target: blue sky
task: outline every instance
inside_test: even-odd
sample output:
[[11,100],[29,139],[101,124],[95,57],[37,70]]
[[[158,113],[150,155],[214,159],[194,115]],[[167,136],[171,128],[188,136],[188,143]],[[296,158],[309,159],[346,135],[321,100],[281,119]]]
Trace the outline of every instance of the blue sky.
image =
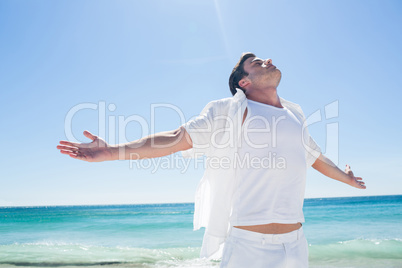
[[[116,109],[106,110],[106,128],[110,128],[115,120],[135,115],[150,123],[151,104],[167,103],[180,109],[186,120],[199,113],[208,101],[231,96],[227,84],[230,72],[242,52],[252,51],[262,58],[269,57],[282,72],[282,80],[278,90],[279,95],[302,105],[306,116],[320,110],[325,120],[311,125],[309,131],[319,144],[342,167],[349,163],[357,176],[365,178],[367,189],[363,191],[332,181],[310,168],[308,173],[306,197],[402,194],[401,114],[402,56],[402,5],[400,1],[247,1],[219,0],[79,1],[16,1],[2,0],[0,4],[0,107],[1,133],[0,206],[23,205],[126,204],[138,203],[192,202],[196,186],[204,169],[191,167],[184,174],[180,168],[159,169],[155,174],[151,169],[131,167],[127,161],[100,163],[81,162],[62,155],[56,148],[59,140],[66,139],[64,123],[68,111],[82,103],[114,105]],[[80,141],[86,141],[82,134],[83,129],[99,134],[99,110],[86,109],[75,114],[72,121],[72,132]],[[176,112],[166,107],[155,110],[155,132],[175,129],[182,123]],[[127,124],[125,135],[128,140],[139,139],[143,130],[137,122]],[[325,119],[325,107],[337,100],[338,117]],[[326,128],[331,123],[339,129],[336,136]],[[113,131],[104,131],[106,140],[113,140]]]

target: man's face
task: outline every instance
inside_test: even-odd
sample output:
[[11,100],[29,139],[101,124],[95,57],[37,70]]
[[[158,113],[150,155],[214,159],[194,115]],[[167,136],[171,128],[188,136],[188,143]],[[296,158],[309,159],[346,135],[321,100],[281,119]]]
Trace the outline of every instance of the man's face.
[[281,79],[281,74],[280,70],[275,67],[272,63],[271,59],[264,60],[257,57],[249,57],[244,63],[243,69],[249,74],[246,78],[249,79],[253,86],[260,86],[264,87],[271,86],[277,87]]

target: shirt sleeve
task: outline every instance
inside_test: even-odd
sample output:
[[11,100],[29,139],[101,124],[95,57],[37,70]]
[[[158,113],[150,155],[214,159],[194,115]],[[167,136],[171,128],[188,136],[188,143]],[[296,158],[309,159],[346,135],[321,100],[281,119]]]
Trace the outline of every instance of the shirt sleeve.
[[182,125],[188,133],[192,141],[193,147],[190,149],[181,152],[183,157],[188,158],[197,158],[207,154],[210,148],[212,131],[213,127],[214,105],[212,101],[205,106],[200,115]]
[[308,167],[313,165],[316,160],[321,154],[321,150],[317,143],[315,141],[310,135],[308,129],[308,122],[307,122],[304,114],[299,104],[291,104],[300,117],[301,118],[301,122],[303,122],[303,146],[305,147],[306,159],[306,164]]
[[[321,154],[321,150],[320,148],[315,141],[309,134],[308,137],[308,144],[306,147],[307,154],[306,157],[306,162],[307,166],[310,166],[314,164],[314,163]],[[308,134],[308,131],[307,132]]]

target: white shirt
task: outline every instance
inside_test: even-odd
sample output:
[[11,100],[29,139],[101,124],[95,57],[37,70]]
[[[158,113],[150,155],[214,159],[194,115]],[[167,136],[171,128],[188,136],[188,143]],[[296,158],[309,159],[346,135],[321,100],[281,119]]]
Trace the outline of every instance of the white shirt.
[[[233,206],[233,197],[238,185],[236,170],[233,166],[240,139],[243,116],[248,103],[247,99],[242,90],[237,89],[237,93],[232,97],[213,101],[207,104],[198,117],[182,125],[192,138],[193,148],[182,152],[183,157],[197,157],[206,156],[207,165],[203,176],[197,188],[195,197],[194,230],[204,227],[206,228],[200,255],[211,259],[217,259],[221,256],[223,245],[230,227],[230,218]],[[281,104],[292,112],[303,125],[303,130],[302,134],[305,153],[306,166],[311,166],[320,155],[320,148],[310,136],[306,127],[304,115],[299,105],[293,103],[280,98]],[[221,162],[220,165],[211,165],[217,161]]]
[[307,169],[304,149],[302,141],[302,124],[290,110],[285,107],[280,108],[254,101],[248,99],[247,116],[242,126],[241,139],[237,154],[235,155],[236,173],[238,184],[235,194],[230,222],[230,226],[247,226],[274,223],[282,223],[287,224],[291,223],[304,222],[304,218],[302,209],[303,205]]

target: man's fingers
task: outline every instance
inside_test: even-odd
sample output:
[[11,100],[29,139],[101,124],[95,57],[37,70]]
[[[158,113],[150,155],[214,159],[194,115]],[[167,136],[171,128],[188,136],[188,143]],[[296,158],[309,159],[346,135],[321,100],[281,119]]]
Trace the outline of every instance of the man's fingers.
[[98,137],[92,134],[88,131],[85,130],[83,133],[84,135],[85,136],[93,141]]
[[57,149],[61,150],[61,153],[67,154],[71,153],[75,153],[76,154],[80,152],[79,148],[74,147],[64,146],[59,145],[58,147],[57,145]]
[[346,165],[345,170],[346,174],[349,170],[350,172],[350,166]]
[[60,151],[62,154],[66,154],[72,156],[72,155],[75,156],[81,156],[85,158],[86,159],[85,153],[84,155],[82,152],[76,150],[64,149],[60,149]]
[[65,150],[76,151],[80,148],[69,146],[58,145],[57,148],[57,149],[61,150]]
[[353,177],[355,176],[354,175],[351,169],[350,165],[346,164],[345,171],[345,173],[352,177],[353,178],[354,178],[355,182],[356,188],[365,189],[366,189],[365,183],[361,177]]
[[69,150],[61,150],[59,151],[63,154],[70,154],[73,152]]
[[357,188],[366,189],[365,183],[362,181],[357,181],[356,180]]
[[80,147],[81,144],[79,143],[71,142],[62,140],[62,141],[59,142],[60,144],[69,146],[74,147]]

